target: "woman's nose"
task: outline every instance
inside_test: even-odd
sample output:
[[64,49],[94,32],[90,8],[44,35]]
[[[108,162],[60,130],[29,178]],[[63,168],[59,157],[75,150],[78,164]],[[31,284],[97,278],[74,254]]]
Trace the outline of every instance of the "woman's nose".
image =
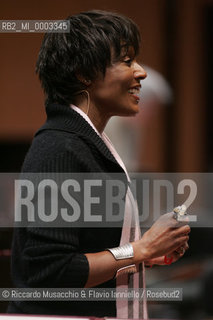
[[147,76],[147,74],[145,70],[141,65],[136,62],[135,61],[134,70],[134,74],[135,78],[142,80],[146,78]]

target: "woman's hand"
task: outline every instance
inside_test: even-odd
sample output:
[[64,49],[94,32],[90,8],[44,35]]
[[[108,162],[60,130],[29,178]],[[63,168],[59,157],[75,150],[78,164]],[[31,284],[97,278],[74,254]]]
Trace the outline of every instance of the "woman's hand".
[[161,216],[144,235],[143,235],[141,239],[133,243],[132,243],[134,250],[135,257],[136,263],[143,261],[150,261],[154,259],[158,258],[158,260],[154,260],[162,263],[162,257],[167,256],[173,254],[175,261],[179,259],[183,254],[179,252],[181,247],[186,247],[186,244],[189,239],[188,233],[190,232],[190,228],[186,221],[183,223],[178,222],[173,216],[173,213],[168,213]]
[[[168,255],[167,254],[167,258],[172,258],[172,259],[171,263],[173,263],[180,259],[185,253],[186,249],[187,251],[189,247],[187,241],[185,244],[174,251]],[[144,262],[146,266],[161,265],[168,265],[165,262],[165,256],[161,256],[161,257],[154,258]]]
[[144,261],[148,261],[152,263],[165,264],[164,259],[164,255],[168,256],[173,255],[174,261],[178,260],[183,254],[181,251],[181,247],[187,248],[187,242],[189,238],[188,233],[190,232],[190,228],[186,222],[180,224],[177,220],[173,218],[173,213],[168,213],[161,216],[143,236],[140,240],[131,243],[134,251],[134,257],[118,260],[117,261],[109,251],[104,251],[96,253],[85,253],[89,264],[89,275],[85,287],[92,287],[109,280],[113,278],[119,269],[134,264],[138,264]]

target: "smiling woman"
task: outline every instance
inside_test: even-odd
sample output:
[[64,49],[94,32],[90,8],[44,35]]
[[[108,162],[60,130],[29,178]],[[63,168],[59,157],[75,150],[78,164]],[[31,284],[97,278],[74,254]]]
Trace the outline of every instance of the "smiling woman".
[[[91,102],[91,109],[95,110],[95,114],[93,115],[96,120],[98,131],[102,132],[111,116],[117,115],[118,116],[132,116],[139,112],[139,108],[138,104],[139,98],[139,93],[141,86],[139,81],[145,79],[146,75],[145,71],[136,61],[134,48],[132,46],[128,48],[122,48],[120,59],[118,61],[112,57],[112,63],[106,70],[104,77],[100,74],[92,83],[90,87],[87,89],[90,94]],[[99,119],[100,123],[97,123],[97,119]],[[105,121],[101,122],[103,118]]]
[[[124,185],[122,197],[125,201],[121,214],[123,224],[119,227],[103,228],[72,227],[58,228],[48,224],[40,226],[18,228],[14,230],[12,261],[12,272],[14,284],[19,288],[89,288],[93,287],[114,288],[119,284],[126,287],[135,285],[141,278],[141,272],[145,264],[165,264],[163,255],[170,255],[174,262],[183,255],[183,250],[178,250],[179,247],[187,249],[188,234],[190,230],[188,225],[179,226],[171,213],[161,216],[141,238],[138,222],[138,214],[137,205],[129,186],[130,180],[124,164],[110,141],[103,131],[111,116],[131,116],[138,113],[139,92],[141,87],[140,83],[146,76],[146,72],[136,61],[140,43],[140,37],[138,29],[134,22],[128,18],[111,12],[90,11],[66,18],[70,24],[70,31],[66,33],[47,33],[44,38],[37,62],[37,69],[46,97],[46,107],[47,119],[44,125],[37,131],[22,168],[22,173],[67,173],[87,173],[113,179],[113,174],[118,174]],[[79,301],[13,301],[9,306],[8,313],[55,314],[103,317],[107,316],[125,318],[146,318],[146,312],[141,314],[142,304],[133,304],[129,301],[116,302],[109,299],[103,301],[83,299]],[[104,214],[111,216],[109,201],[103,201],[98,217]],[[84,210],[88,211],[89,207],[83,200]],[[115,274],[119,276],[116,284]]]

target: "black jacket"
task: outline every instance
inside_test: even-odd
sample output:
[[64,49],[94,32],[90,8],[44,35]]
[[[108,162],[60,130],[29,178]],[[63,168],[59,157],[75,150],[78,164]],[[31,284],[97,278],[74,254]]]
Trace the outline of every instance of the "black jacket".
[[[16,228],[14,234],[12,257],[12,275],[15,286],[21,288],[34,288],[38,287],[45,288],[80,288],[84,287],[88,277],[89,269],[88,261],[84,253],[98,252],[111,247],[115,247],[119,245],[121,234],[121,228]],[[76,112],[67,106],[53,104],[46,107],[47,121],[37,132],[23,164],[22,172],[54,172],[67,173],[74,172],[121,173],[125,176],[124,172],[102,140],[88,123]],[[8,309],[9,313],[21,313],[59,315],[101,316],[116,316],[115,301],[98,301],[60,302],[19,301],[11,303]],[[100,288],[115,287],[115,279],[101,284]]]

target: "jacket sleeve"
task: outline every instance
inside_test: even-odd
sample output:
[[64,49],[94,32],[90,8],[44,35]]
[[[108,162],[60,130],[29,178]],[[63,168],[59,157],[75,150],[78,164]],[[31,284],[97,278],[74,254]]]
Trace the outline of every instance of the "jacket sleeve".
[[26,231],[26,240],[23,251],[22,259],[22,263],[25,280],[28,286],[41,287],[84,287],[88,277],[89,267],[87,259],[85,255],[81,253],[79,243],[80,233],[80,229],[74,228],[28,228]]
[[[67,227],[63,228],[53,227],[48,228],[49,227],[36,227],[22,228],[15,230],[13,257],[13,269],[16,269],[15,274],[17,271],[16,260],[20,267],[21,278],[27,286],[42,287],[84,287],[88,278],[89,270],[89,265],[83,249],[80,245],[80,238],[85,229]],[[82,163],[81,159],[77,159],[77,155],[65,148],[59,152],[49,154],[47,149],[44,155],[37,155],[34,149],[30,152],[25,161],[23,168],[23,172],[55,172],[59,173],[70,172],[83,172],[89,170]],[[38,161],[36,163],[36,157],[38,157]],[[32,158],[34,154],[35,158]]]

